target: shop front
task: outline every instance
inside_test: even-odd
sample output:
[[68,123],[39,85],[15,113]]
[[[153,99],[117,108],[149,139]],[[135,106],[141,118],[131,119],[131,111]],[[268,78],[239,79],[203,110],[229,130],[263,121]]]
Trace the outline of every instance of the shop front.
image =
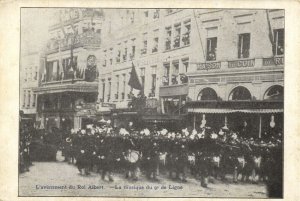
[[210,127],[217,133],[221,128],[227,128],[232,131],[237,132],[241,135],[245,137],[261,138],[266,132],[270,135],[278,132],[283,133],[283,101],[192,101],[187,103],[188,110],[189,114],[189,119],[191,119],[193,123],[193,128],[199,129],[201,125],[205,122],[205,126]]

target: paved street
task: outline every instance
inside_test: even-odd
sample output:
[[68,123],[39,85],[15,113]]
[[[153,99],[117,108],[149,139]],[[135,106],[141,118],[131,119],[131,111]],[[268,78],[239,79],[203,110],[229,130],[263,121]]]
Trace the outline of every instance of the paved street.
[[[107,181],[102,181],[99,175],[93,173],[88,176],[83,176],[79,175],[77,168],[73,165],[61,162],[35,162],[33,166],[31,166],[30,171],[20,175],[19,182],[19,195],[22,196],[117,196],[140,197],[144,196],[149,197],[230,197],[244,197],[263,198],[267,197],[265,184],[249,184],[244,183],[236,184],[229,182],[228,183],[216,181],[212,184],[210,183],[208,188],[204,188],[200,186],[200,182],[194,179],[189,177],[187,183],[182,183],[173,181],[161,175],[159,182],[152,182],[143,177],[137,182],[125,180],[123,175],[118,174],[114,175],[115,181],[111,183]],[[43,189],[46,185],[48,189]]]

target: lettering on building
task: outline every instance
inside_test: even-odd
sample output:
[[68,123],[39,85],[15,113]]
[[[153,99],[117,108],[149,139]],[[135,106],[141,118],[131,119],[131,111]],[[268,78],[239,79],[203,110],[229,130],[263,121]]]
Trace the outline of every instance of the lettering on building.
[[198,63],[197,66],[197,70],[207,70],[216,69],[220,69],[221,67],[221,62],[213,62],[211,63]]
[[250,67],[254,67],[255,63],[255,60],[253,59],[249,59],[251,60],[243,60],[229,61],[228,64],[228,68],[237,68]]

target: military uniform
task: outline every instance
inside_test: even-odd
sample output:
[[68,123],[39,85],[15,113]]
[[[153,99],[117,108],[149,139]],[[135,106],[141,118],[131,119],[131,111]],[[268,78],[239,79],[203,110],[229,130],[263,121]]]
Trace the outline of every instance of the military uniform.
[[158,140],[156,139],[152,139],[154,140],[150,140],[149,144],[150,144],[148,151],[146,152],[146,156],[145,156],[147,163],[146,165],[147,169],[146,168],[147,174],[147,178],[151,179],[151,175],[153,175],[153,179],[156,180],[157,180],[157,174],[159,163],[159,147]]
[[106,136],[104,140],[105,140],[103,152],[103,158],[101,159],[105,159],[103,161],[102,177],[101,175],[102,180],[105,180],[105,176],[107,175],[110,182],[114,181],[112,176],[112,172],[114,168],[114,155],[113,138],[110,136]]

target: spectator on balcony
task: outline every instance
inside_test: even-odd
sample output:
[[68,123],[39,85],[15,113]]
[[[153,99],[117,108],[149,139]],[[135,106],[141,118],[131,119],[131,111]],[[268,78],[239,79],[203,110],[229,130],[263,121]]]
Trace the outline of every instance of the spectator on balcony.
[[162,81],[164,86],[170,85],[169,84],[169,80],[168,76],[163,76],[163,80]]
[[181,83],[183,84],[188,82],[188,78],[185,74],[181,74],[180,77]]
[[179,76],[175,75],[172,75],[172,85],[174,85],[178,84],[177,77]]
[[212,51],[208,53],[208,56],[207,60],[210,61],[215,61],[216,60],[216,56],[215,52],[212,52]]

